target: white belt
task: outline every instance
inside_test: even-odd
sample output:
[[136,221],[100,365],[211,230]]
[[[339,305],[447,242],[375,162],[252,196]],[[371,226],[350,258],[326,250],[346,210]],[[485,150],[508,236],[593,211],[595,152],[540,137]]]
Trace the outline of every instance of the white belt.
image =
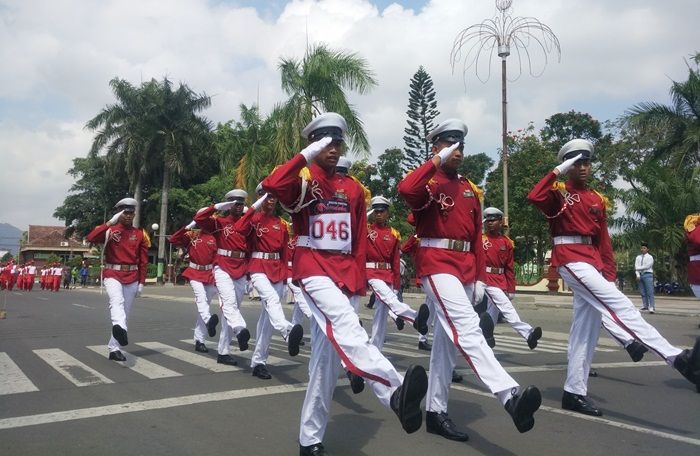
[[485,269],[487,273],[498,274],[502,274],[506,271],[505,270],[504,268],[497,268],[488,266],[487,265]]
[[224,256],[235,258],[245,258],[245,252],[240,251],[236,251],[221,249],[217,249],[217,254]]
[[691,255],[689,258],[690,261],[700,261],[700,254],[695,254],[697,255]]
[[254,252],[251,254],[251,258],[255,259],[272,260],[279,260],[280,256],[278,252]]
[[366,264],[366,268],[369,269],[373,269],[390,270],[392,269],[390,263],[382,262],[367,262]]
[[291,261],[288,261],[287,266],[291,268],[293,266]]
[[138,270],[138,265],[124,264],[105,264],[105,268],[108,269],[120,271],[134,271]]
[[200,265],[192,262],[189,262],[189,268],[191,268],[200,271],[212,270],[213,268],[213,264],[204,265]]
[[311,242],[309,236],[299,235],[297,239],[296,247],[313,248],[311,249],[317,250],[335,253],[342,254],[352,254],[351,250],[342,250],[320,249],[315,249],[311,246]]
[[591,236],[554,236],[553,241],[554,245],[573,244],[579,244],[592,245],[592,240]]
[[470,250],[470,246],[471,246],[469,241],[449,239],[439,238],[420,238],[420,247],[427,247],[444,249],[462,252],[466,252]]

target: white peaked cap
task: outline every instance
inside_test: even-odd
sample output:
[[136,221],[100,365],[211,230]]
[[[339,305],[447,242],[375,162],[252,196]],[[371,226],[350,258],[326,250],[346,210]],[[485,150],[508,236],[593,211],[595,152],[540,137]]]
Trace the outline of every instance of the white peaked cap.
[[340,167],[343,168],[350,169],[352,165],[352,162],[347,158],[344,156],[340,156],[337,163],[336,168]]
[[580,153],[587,159],[592,159],[594,152],[594,146],[590,141],[583,139],[573,139],[562,146],[558,154],[559,161],[562,162],[568,159],[572,158]]
[[503,217],[503,213],[500,209],[493,207],[489,207],[483,210],[483,217],[484,219],[493,218]]
[[371,207],[379,206],[383,205],[387,206],[391,206],[391,202],[386,198],[382,196],[376,196],[371,199],[370,204]]
[[347,132],[347,124],[345,120],[340,114],[329,112],[320,115],[313,119],[302,131],[302,138],[314,141],[322,138],[328,136],[335,140],[343,140],[346,132]]
[[135,207],[138,205],[137,201],[133,198],[128,197],[122,199],[116,203],[114,207],[117,208],[126,206],[130,206]]
[[229,191],[225,196],[226,199],[241,199],[245,200],[246,199],[248,195],[246,191],[241,189],[236,189]]
[[448,141],[454,143],[459,142],[463,142],[465,136],[467,135],[468,129],[466,125],[461,119],[451,118],[442,122],[427,135],[427,140],[432,143],[439,139]]

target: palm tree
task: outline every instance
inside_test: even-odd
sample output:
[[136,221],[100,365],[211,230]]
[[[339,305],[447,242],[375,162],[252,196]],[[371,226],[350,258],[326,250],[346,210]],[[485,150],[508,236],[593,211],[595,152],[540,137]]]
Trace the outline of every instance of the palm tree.
[[373,74],[365,60],[354,53],[348,53],[330,50],[324,43],[309,48],[301,61],[291,58],[282,58],[278,67],[281,72],[282,88],[290,97],[286,102],[276,108],[279,114],[275,148],[286,159],[301,150],[300,130],[315,116],[323,112],[337,112],[344,117],[348,125],[348,142],[351,150],[356,153],[365,154],[369,153],[369,144],[362,123],[357,112],[347,99],[346,90],[355,91],[360,94],[365,94],[377,84]]

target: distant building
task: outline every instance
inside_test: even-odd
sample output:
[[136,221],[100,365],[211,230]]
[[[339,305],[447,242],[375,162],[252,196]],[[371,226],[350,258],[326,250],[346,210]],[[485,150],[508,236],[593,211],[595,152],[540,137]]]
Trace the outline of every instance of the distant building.
[[84,257],[89,255],[91,248],[89,243],[80,240],[75,237],[65,238],[65,233],[66,227],[60,226],[50,226],[30,225],[26,235],[26,240],[21,243],[19,261],[22,263],[33,260],[37,266],[43,266],[50,255],[57,255],[63,263],[76,256]]

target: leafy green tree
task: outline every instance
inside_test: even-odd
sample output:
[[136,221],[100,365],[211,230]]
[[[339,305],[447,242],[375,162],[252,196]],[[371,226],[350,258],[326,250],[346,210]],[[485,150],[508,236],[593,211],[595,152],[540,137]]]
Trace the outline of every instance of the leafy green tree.
[[300,132],[315,116],[323,112],[336,112],[344,117],[348,125],[348,144],[351,150],[356,153],[365,154],[369,152],[369,145],[363,125],[358,113],[348,101],[346,91],[354,91],[360,94],[368,93],[377,83],[366,61],[354,53],[348,53],[331,50],[324,43],[309,48],[301,61],[293,58],[282,58],[279,64],[282,82],[282,89],[289,95],[289,99],[278,107],[277,128],[275,148],[282,158],[287,159],[300,151],[302,147]]
[[557,113],[545,120],[545,124],[540,133],[541,139],[549,143],[553,148],[557,150],[567,142],[573,139],[578,138],[587,139],[595,144],[602,136],[601,126],[600,122],[594,119],[590,114],[577,112],[573,110],[566,113]]
[[10,252],[6,252],[1,258],[0,256],[0,262],[6,262],[14,258],[12,254]]
[[403,172],[416,168],[432,157],[431,145],[426,139],[428,134],[435,126],[434,120],[440,114],[437,108],[436,94],[433,85],[433,80],[421,65],[411,79],[410,84],[408,108],[406,113],[408,117],[407,122],[408,126],[404,130],[405,136],[403,137],[405,145],[404,149],[405,153],[401,163]]
[[482,185],[486,176],[487,171],[494,165],[494,161],[484,153],[480,153],[476,154],[470,154],[465,156],[464,159],[458,169],[458,173],[468,178],[477,185]]

